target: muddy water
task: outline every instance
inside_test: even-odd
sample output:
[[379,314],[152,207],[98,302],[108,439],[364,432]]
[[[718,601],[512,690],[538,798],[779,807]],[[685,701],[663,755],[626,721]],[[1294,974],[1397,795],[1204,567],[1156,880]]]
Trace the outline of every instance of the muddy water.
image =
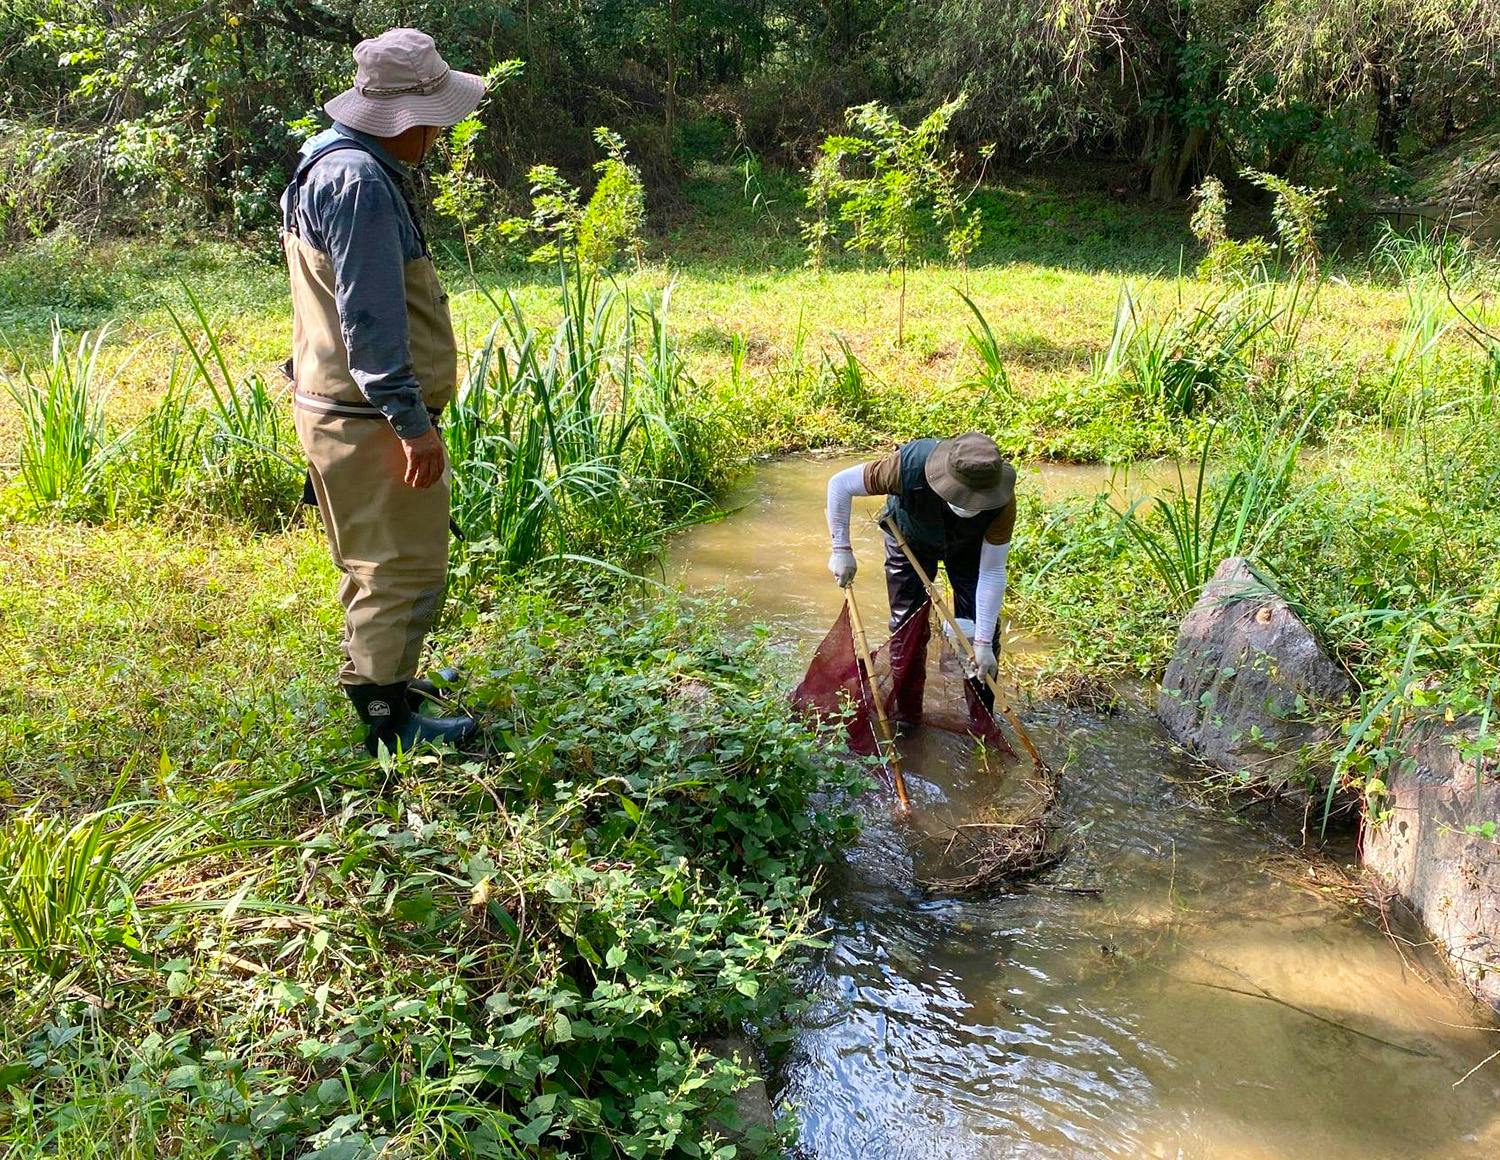
[[[989,797],[987,775],[970,767],[964,747],[935,742],[909,753],[918,820],[910,828],[894,824],[882,802],[870,802],[867,833],[835,878],[830,900],[831,948],[810,982],[814,1003],[780,1072],[782,1106],[798,1118],[801,1156],[822,1158],[1159,1157],[1308,1158],[1495,1157],[1500,1146],[1500,1060],[1453,1086],[1500,1044],[1500,1033],[1469,1028],[1479,1017],[1418,950],[1400,951],[1380,930],[1323,891],[1273,825],[1229,816],[1190,793],[1190,773],[1173,761],[1148,714],[1140,710],[1105,719],[1040,709],[1033,718],[1039,739],[1055,760],[1068,757],[1064,811],[1081,835],[1065,864],[1032,890],[987,899],[927,898],[912,886],[912,867],[930,836]],[[821,487],[836,462],[802,460],[762,467],[735,517],[686,536],[673,553],[673,572],[694,590],[726,590],[743,618],[769,623],[794,669],[836,615],[840,598],[826,572]],[[867,623],[879,627],[884,614],[874,534],[855,519]],[[1072,469],[1021,479],[1047,493],[1104,488],[1108,477]]]
[[[723,502],[734,514],[721,521],[698,528],[676,542],[667,562],[672,578],[695,592],[721,592],[731,600],[731,617],[741,623],[768,623],[783,644],[817,643],[837,613],[843,598],[826,570],[828,549],[823,493],[828,475],[858,460],[797,457],[763,465]],[[1172,463],[1159,460],[1130,469],[1058,464],[1020,470],[1017,486],[1051,501],[1105,494],[1120,508],[1177,485],[1179,469]],[[885,618],[881,536],[874,523],[881,502],[872,498],[857,499],[850,532],[861,570],[856,590],[872,610],[864,618],[873,632]],[[1006,641],[1012,651],[1044,644],[1020,631]]]

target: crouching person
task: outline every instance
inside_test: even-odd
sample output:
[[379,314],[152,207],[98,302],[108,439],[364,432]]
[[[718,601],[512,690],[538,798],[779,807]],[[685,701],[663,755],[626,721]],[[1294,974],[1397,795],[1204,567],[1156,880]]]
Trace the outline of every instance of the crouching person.
[[[841,587],[852,583],[858,569],[849,532],[853,496],[885,495],[887,499],[880,521],[896,526],[925,573],[935,580],[937,565],[943,563],[953,590],[955,618],[974,622],[974,648],[983,677],[997,672],[998,624],[1005,594],[1008,553],[1016,516],[1014,467],[1005,461],[990,436],[973,432],[942,440],[927,438],[908,442],[882,459],[843,470],[830,477],[827,488],[827,519],[833,548],[828,567]],[[885,532],[885,572],[893,632],[928,600],[921,579],[892,534]],[[907,732],[921,723],[927,633],[911,638],[912,657],[891,656],[893,666],[910,659],[910,676],[897,691],[894,716],[898,727]],[[993,693],[981,678],[978,691],[987,708],[993,708]]]

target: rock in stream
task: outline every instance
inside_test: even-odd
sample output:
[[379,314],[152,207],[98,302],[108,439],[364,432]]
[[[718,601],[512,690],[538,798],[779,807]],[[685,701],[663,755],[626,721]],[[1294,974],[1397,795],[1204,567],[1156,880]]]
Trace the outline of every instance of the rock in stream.
[[1225,558],[1183,622],[1158,697],[1157,713],[1172,739],[1212,764],[1262,784],[1281,785],[1296,771],[1304,748],[1324,738],[1325,729],[1310,720],[1309,706],[1348,696],[1351,683],[1288,604],[1257,579],[1244,557]]
[[[1206,761],[1259,785],[1281,786],[1305,767],[1306,749],[1327,737],[1324,728],[1311,719],[1309,709],[1350,695],[1351,683],[1287,603],[1260,583],[1243,557],[1226,558],[1183,622],[1158,698],[1157,713],[1171,738]],[[1492,770],[1462,756],[1461,747],[1479,728],[1472,722],[1423,722],[1408,731],[1404,747],[1408,761],[1390,775],[1384,818],[1367,829],[1362,855],[1366,867],[1416,912],[1471,993],[1500,1014],[1500,842],[1487,834],[1486,825],[1500,820],[1500,762]]]
[[1408,732],[1403,748],[1411,761],[1391,774],[1381,819],[1367,830],[1362,854],[1367,867],[1412,906],[1470,991],[1500,1015],[1500,840],[1487,835],[1485,826],[1500,820],[1500,765],[1477,758],[1465,760],[1460,747],[1479,733],[1477,719],[1446,726],[1440,721],[1422,721]]

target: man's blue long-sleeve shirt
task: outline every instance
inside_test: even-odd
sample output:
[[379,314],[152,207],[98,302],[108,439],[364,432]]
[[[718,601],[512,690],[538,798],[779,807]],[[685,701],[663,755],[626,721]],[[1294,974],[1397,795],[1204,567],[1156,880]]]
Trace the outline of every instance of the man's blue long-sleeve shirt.
[[353,379],[368,401],[385,415],[400,438],[413,439],[432,426],[411,361],[404,266],[424,253],[420,234],[391,171],[404,176],[410,171],[370,136],[336,122],[333,127],[309,139],[301,149],[304,157],[343,136],[359,142],[365,149],[342,148],[321,159],[305,174],[297,201],[297,222],[290,222],[289,197],[282,199],[283,224],[309,245],[329,255],[335,276],[335,300]]

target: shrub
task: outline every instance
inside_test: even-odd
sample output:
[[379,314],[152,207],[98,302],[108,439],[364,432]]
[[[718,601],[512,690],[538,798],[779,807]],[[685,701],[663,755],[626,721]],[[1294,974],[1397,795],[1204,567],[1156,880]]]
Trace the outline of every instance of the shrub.
[[1197,276],[1210,279],[1247,281],[1261,274],[1272,253],[1272,247],[1265,239],[1257,237],[1240,241],[1229,237],[1227,218],[1230,204],[1222,181],[1212,176],[1205,178],[1191,196],[1199,202],[1190,222],[1190,229],[1206,251],[1197,268]]
[[[737,1065],[705,1054],[702,1038],[750,1023],[771,1029],[795,1006],[788,970],[818,945],[812,922],[819,867],[854,836],[848,796],[869,783],[793,717],[757,643],[725,647],[702,609],[591,599],[565,606],[551,593],[518,594],[478,622],[466,699],[484,713],[497,745],[487,758],[457,765],[416,758],[393,768],[400,799],[386,803],[366,795],[364,765],[319,761],[320,772],[269,791],[193,802],[215,826],[210,856],[174,872],[164,859],[89,861],[102,888],[68,913],[104,917],[131,937],[88,940],[98,991],[91,1016],[31,960],[0,956],[1,1075],[21,1113],[0,1122],[0,1142],[37,1154],[41,1139],[67,1137],[77,1154],[150,1150],[166,1138],[210,1141],[226,1156],[379,1154],[484,1157],[548,1154],[648,1157],[714,1154],[712,1115],[741,1076]],[[0,869],[13,893],[36,896],[47,879]],[[133,834],[134,814],[120,810],[103,835]],[[126,1092],[132,1107],[161,1114],[119,1115]],[[135,900],[128,911],[111,910],[111,897]]]
[[1285,256],[1295,271],[1315,274],[1321,256],[1318,235],[1327,218],[1327,198],[1334,190],[1326,188],[1315,189],[1294,184],[1281,177],[1247,168],[1242,174],[1245,178],[1273,195],[1272,218]]
[[645,192],[640,173],[630,162],[624,138],[602,126],[595,131],[595,140],[607,155],[593,166],[598,177],[594,191],[585,203],[578,188],[569,185],[554,166],[540,164],[531,170],[533,210],[529,220],[516,220],[509,225],[513,234],[529,233],[546,239],[530,253],[530,260],[540,264],[578,264],[588,274],[597,274],[612,265],[622,253],[630,253],[639,261],[640,233],[645,221]]
[[962,94],[940,105],[913,126],[907,126],[885,106],[872,102],[846,110],[849,133],[827,136],[810,171],[804,202],[811,214],[801,225],[811,265],[819,268],[833,244],[840,243],[863,257],[879,252],[889,270],[901,272],[897,338],[903,344],[907,270],[923,221],[942,230],[948,255],[963,263],[979,242],[982,233],[979,211],[967,205],[973,190],[961,192],[959,151],[942,149],[954,116],[964,107],[967,97]]

